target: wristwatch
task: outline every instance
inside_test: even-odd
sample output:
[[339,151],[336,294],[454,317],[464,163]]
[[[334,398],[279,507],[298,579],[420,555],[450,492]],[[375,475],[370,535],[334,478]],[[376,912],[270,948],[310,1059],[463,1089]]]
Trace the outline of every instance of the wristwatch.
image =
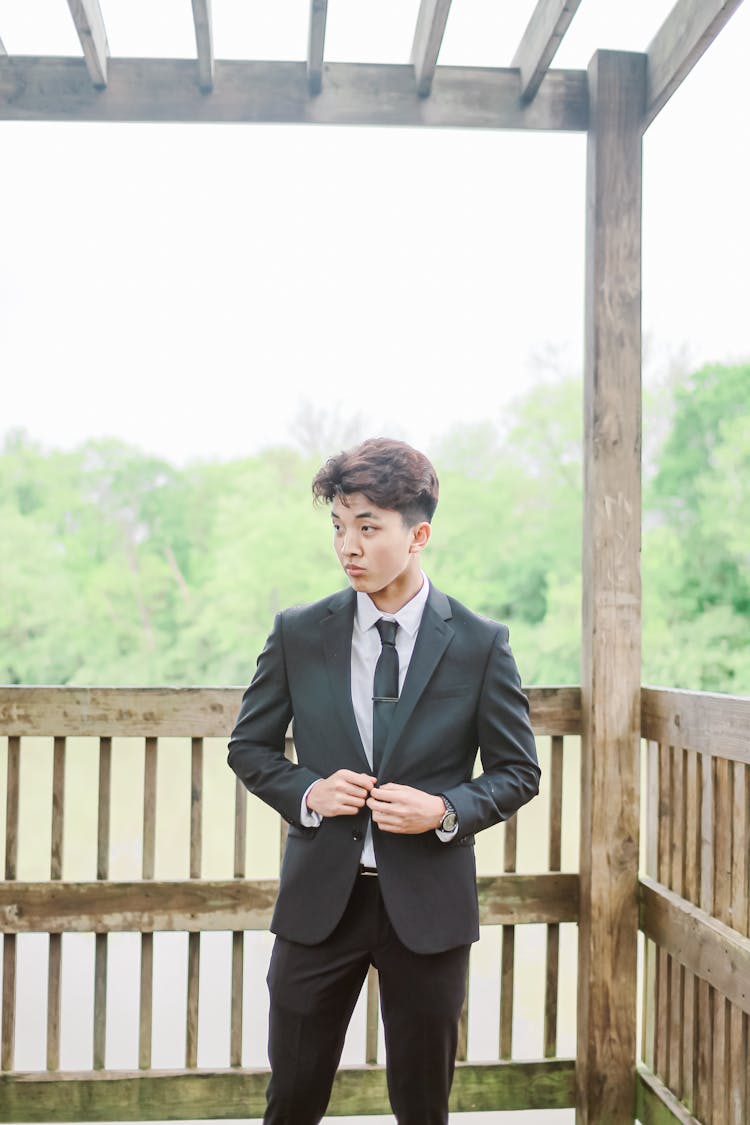
[[438,829],[443,832],[450,833],[454,832],[458,824],[458,819],[456,811],[454,807],[451,803],[444,795],[440,794],[445,806],[445,813]]

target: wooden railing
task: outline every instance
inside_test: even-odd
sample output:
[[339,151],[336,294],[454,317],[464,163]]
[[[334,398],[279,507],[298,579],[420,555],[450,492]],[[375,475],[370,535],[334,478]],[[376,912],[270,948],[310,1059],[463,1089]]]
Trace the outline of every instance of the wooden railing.
[[[0,917],[3,932],[0,1121],[138,1120],[261,1117],[267,1078],[262,980],[270,946],[266,939],[284,839],[279,818],[237,784],[225,765],[226,739],[240,704],[238,689],[124,689],[0,688],[0,732],[6,753],[5,880],[0,886]],[[558,995],[569,1012],[575,1009],[575,924],[578,917],[578,831],[580,694],[575,688],[535,688],[529,692],[543,771],[542,794],[508,823],[480,835],[477,847],[482,939],[474,948],[452,1102],[454,1111],[573,1107],[574,1075],[573,1037],[569,1019],[558,1031]],[[372,971],[361,1000],[361,1032],[349,1045],[349,1062],[337,1076],[331,1115],[388,1113],[378,1014],[376,974]],[[173,1004],[157,964],[158,942],[177,933],[188,948],[171,945],[165,956],[185,961],[179,1020],[156,1043],[155,1024]],[[36,989],[41,967],[23,943],[46,933],[46,999]],[[80,948],[67,945],[84,933],[93,944],[85,970]],[[125,958],[116,942],[127,933],[139,946]],[[133,1028],[129,1045],[117,1045],[121,1022]],[[219,992],[227,1000],[221,1018],[214,1015]],[[210,1027],[200,1017],[208,1007],[215,1017]],[[223,934],[221,948],[208,940]]]
[[643,777],[646,801],[646,874],[641,880],[640,919],[646,940],[643,1005],[643,1061],[638,1089],[639,1119],[646,1125],[669,1121],[704,1122],[713,1125],[746,1125],[750,1118],[750,1057],[748,1053],[750,998],[750,699],[646,688],[642,694],[642,733],[648,744]]

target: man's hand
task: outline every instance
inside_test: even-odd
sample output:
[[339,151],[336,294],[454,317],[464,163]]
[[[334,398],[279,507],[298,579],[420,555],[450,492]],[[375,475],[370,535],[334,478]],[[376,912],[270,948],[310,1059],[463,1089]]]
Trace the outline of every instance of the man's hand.
[[306,802],[309,809],[325,817],[333,817],[343,815],[355,815],[364,805],[376,782],[376,778],[363,774],[359,774],[347,769],[340,769],[327,778],[315,782],[308,793]]
[[404,785],[393,783],[388,783],[381,787],[372,789],[366,803],[371,810],[373,820],[382,831],[404,834],[419,834],[439,827],[445,814],[445,803],[441,797]]

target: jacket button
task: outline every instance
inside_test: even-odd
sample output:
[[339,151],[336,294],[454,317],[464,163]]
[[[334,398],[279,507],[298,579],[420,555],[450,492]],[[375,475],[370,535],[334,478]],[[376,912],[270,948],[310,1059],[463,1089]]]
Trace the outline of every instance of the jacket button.
[[352,833],[352,838],[356,843],[356,841],[360,841],[362,838],[362,834],[356,831]]

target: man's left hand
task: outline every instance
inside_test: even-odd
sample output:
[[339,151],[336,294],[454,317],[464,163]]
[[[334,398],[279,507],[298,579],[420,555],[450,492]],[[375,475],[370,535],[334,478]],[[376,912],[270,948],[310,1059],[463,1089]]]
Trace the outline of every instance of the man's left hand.
[[441,797],[409,786],[388,782],[385,786],[373,788],[366,802],[372,813],[372,819],[382,831],[403,834],[419,834],[439,827],[445,813],[445,803]]

